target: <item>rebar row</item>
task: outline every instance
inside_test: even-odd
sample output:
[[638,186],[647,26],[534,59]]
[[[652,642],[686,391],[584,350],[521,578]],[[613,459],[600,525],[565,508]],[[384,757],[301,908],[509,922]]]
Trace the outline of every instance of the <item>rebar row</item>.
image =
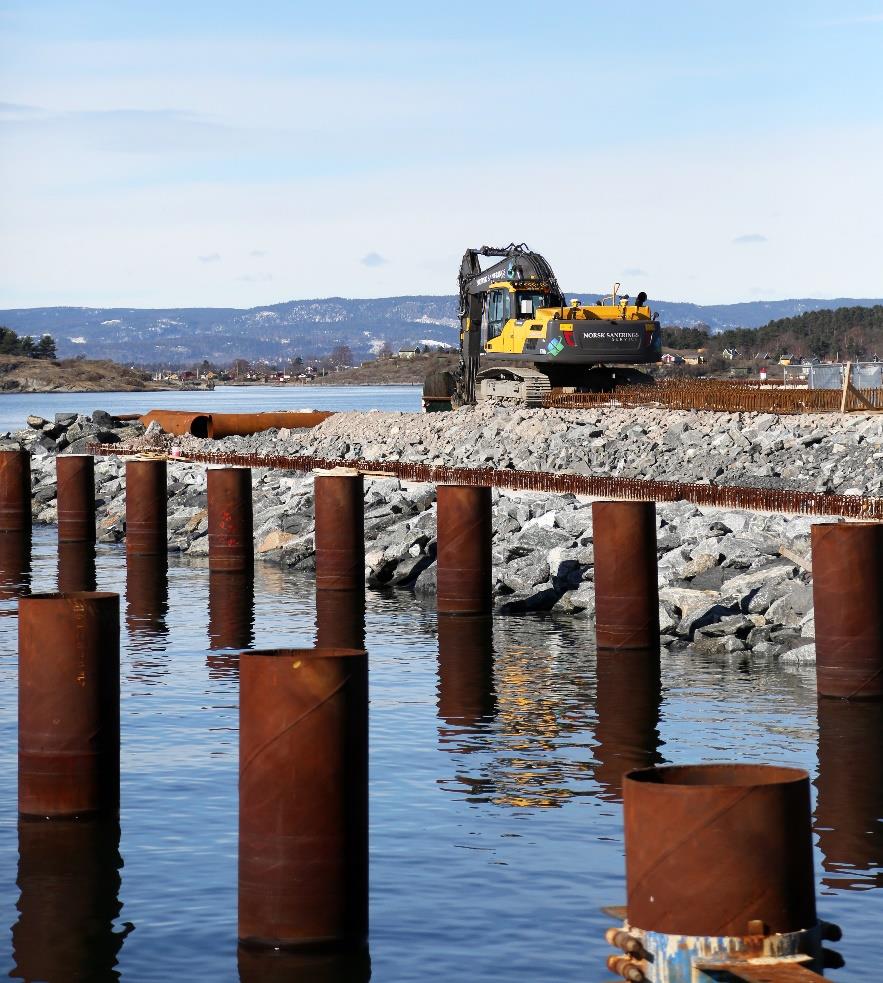
[[[175,460],[227,466],[269,468],[305,473],[342,467],[352,469],[367,475],[381,475],[421,483],[495,487],[518,491],[580,495],[588,497],[634,501],[685,501],[697,506],[779,513],[883,520],[883,498],[725,485],[705,484],[600,475],[587,475],[506,469],[441,466],[399,461],[374,461],[362,459],[331,459],[308,455],[289,456],[206,452],[188,452]],[[90,448],[95,454],[107,456],[137,455],[139,451],[112,444]]]
[[841,389],[799,389],[780,386],[761,388],[759,383],[744,380],[666,380],[652,385],[621,386],[613,392],[583,393],[550,393],[543,399],[545,408],[580,409],[605,406],[632,407],[654,407],[678,410],[691,410],[735,413],[746,412],[801,413],[833,412],[859,410],[883,410],[883,389],[847,389],[845,401]]

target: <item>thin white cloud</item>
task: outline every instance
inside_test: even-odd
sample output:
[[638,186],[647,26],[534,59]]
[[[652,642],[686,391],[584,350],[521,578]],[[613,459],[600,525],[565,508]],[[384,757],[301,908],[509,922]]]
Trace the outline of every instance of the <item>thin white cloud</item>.
[[362,257],[360,261],[362,265],[370,268],[374,268],[386,265],[389,261],[377,252],[370,252]]
[[622,276],[637,277],[646,277],[650,275],[648,272],[640,268],[634,267],[628,267],[622,270]]
[[273,275],[269,273],[259,273],[255,274],[244,274],[236,277],[237,281],[243,282],[258,283],[269,282],[274,279]]
[[206,264],[219,262],[221,259],[221,255],[217,252],[197,256],[199,262]]
[[266,250],[255,249],[250,251],[249,256],[256,258],[264,258],[267,254]]
[[756,244],[769,242],[768,241],[767,237],[761,234],[755,233],[743,235],[732,238],[732,243],[737,245]]

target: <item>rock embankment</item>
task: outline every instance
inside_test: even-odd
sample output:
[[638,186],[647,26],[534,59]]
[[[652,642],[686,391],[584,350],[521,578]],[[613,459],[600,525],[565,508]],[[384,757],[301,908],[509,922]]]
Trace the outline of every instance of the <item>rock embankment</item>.
[[883,488],[883,416],[820,414],[786,416],[614,408],[591,410],[512,410],[485,404],[448,413],[420,414],[381,412],[335,414],[315,429],[224,440],[224,449],[253,453],[306,453],[331,458],[362,458],[381,461],[392,460],[655,479],[878,496]]
[[[661,629],[665,646],[734,659],[810,661],[814,658],[812,594],[807,560],[811,519],[698,508],[686,503],[659,503],[657,513]],[[591,502],[574,496],[494,491],[494,598],[498,613],[541,612],[592,619],[594,608],[594,562]],[[366,577],[370,587],[411,589],[421,596],[435,593],[435,489],[387,478],[367,478],[365,487]],[[259,560],[289,567],[313,568],[313,477],[254,468],[255,549]],[[412,449],[427,439],[425,417],[390,414],[340,414],[312,432],[275,433],[220,441],[226,449],[309,450],[328,456],[380,457],[394,442]],[[37,522],[56,522],[55,454],[79,451],[86,431],[104,443],[143,438],[143,428],[97,415],[55,423],[65,434],[47,435],[45,420],[16,438],[33,453],[34,515]],[[208,554],[205,467],[169,460],[169,549],[195,559]],[[102,457],[95,460],[100,534],[102,542],[120,542],[124,537],[125,467],[121,458]],[[367,418],[375,443],[363,445],[340,432]],[[855,446],[872,448],[869,434]],[[477,463],[464,448],[462,463]],[[455,413],[456,426],[468,425]]]

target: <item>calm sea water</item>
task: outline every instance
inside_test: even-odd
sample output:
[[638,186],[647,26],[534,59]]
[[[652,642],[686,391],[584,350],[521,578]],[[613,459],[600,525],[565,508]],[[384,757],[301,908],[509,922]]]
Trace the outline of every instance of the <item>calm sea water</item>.
[[[585,623],[533,616],[446,625],[408,594],[368,592],[366,625],[371,697],[371,958],[374,981],[604,981],[608,919],[599,909],[625,901],[619,776],[625,768],[661,761],[738,760],[794,764],[808,769],[818,786],[816,871],[821,916],[842,924],[847,967],[832,978],[860,982],[880,979],[873,955],[883,920],[883,737],[880,708],[828,706],[818,715],[812,675],[734,663],[724,666],[689,654],[663,658],[661,684],[628,659],[598,664]],[[113,835],[16,828],[16,628],[13,568],[0,571],[0,920],[0,959],[13,979],[236,982],[237,657],[214,649],[232,630],[251,632],[257,647],[308,646],[315,640],[316,617],[312,579],[258,563],[253,594],[240,588],[219,595],[205,568],[171,558],[167,581],[147,569],[129,573],[130,596],[122,598],[122,809],[118,855]],[[31,590],[55,590],[58,567],[55,529],[37,529],[34,538]],[[127,575],[123,548],[100,546],[97,563],[98,588],[126,592]],[[300,972],[284,979],[303,981],[359,979]],[[71,976],[73,964],[92,967]]]
[[112,413],[145,413],[152,409],[192,409],[210,412],[252,412],[289,409],[372,410],[419,411],[421,404],[421,387],[417,386],[279,386],[217,386],[214,391],[200,392],[71,393],[25,394],[0,394],[0,433],[24,429],[27,415],[33,414],[52,420],[56,412],[75,412],[89,414],[97,408]]

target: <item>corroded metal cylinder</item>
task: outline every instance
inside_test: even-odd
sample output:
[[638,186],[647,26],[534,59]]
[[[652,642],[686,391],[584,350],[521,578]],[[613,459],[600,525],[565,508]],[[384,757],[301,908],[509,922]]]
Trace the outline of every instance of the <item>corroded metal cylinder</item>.
[[800,769],[760,765],[712,764],[658,767],[629,772],[623,780],[628,923],[644,931],[689,936],[744,936],[752,934],[748,921],[763,923],[765,934],[798,932],[816,926],[808,773]]
[[97,589],[96,572],[96,549],[93,542],[58,542],[58,559],[57,574],[58,592],[62,593],[93,592]]
[[492,526],[491,491],[489,487],[452,485],[439,485],[437,489],[437,608],[439,613],[456,614],[488,614],[491,610],[492,569],[491,548]]
[[39,819],[20,819],[18,827],[19,850],[18,885],[20,891],[18,922],[11,928],[15,968],[10,975],[16,979],[58,981],[118,979],[114,969],[127,930],[117,931],[114,925],[122,907],[118,899],[122,862],[119,852],[120,830],[116,818],[91,818],[85,819],[57,819],[49,822]]
[[117,811],[119,802],[120,703],[119,596],[113,593],[40,594],[22,598],[19,603],[19,814],[27,816],[56,817]]
[[253,569],[254,563],[252,487],[252,473],[250,468],[210,468],[207,472],[208,510],[209,568],[213,571],[244,571]]
[[128,554],[126,560],[126,627],[133,640],[143,640],[150,642],[156,639],[164,639],[168,634],[167,616],[169,607],[168,598],[168,555],[164,553],[155,555]]
[[363,477],[359,472],[341,469],[339,472],[317,473],[314,482],[315,542],[316,584],[318,590],[351,590],[364,589],[365,576],[364,515],[364,488]]
[[826,874],[822,882],[835,890],[883,888],[883,729],[883,701],[864,701],[857,703],[840,700],[820,699],[818,703],[818,768],[815,825]]
[[367,714],[367,657],[364,651],[317,649],[245,652],[240,661],[239,898],[238,939],[247,945],[293,948],[318,945],[343,948],[364,946],[367,938],[368,875]]
[[30,453],[25,450],[0,451],[0,533],[21,533],[31,530],[31,486]]
[[94,456],[90,455],[57,455],[56,461],[58,543],[92,543],[96,540]]
[[0,600],[9,600],[27,593],[30,585],[32,544],[31,529],[21,532],[0,533]]
[[868,521],[812,525],[812,553],[817,685],[819,696],[853,699],[883,698],[883,524]]
[[598,651],[596,672],[597,682],[596,706],[597,720],[594,733],[597,744],[592,752],[598,763],[593,774],[602,788],[601,797],[621,802],[623,776],[629,771],[653,766],[659,762],[659,719],[661,699],[660,655],[658,647],[647,650]]
[[168,494],[167,485],[167,467],[165,459],[142,459],[126,461],[126,554],[149,555],[165,555],[168,550],[167,523]]
[[364,649],[365,644],[365,595],[364,586],[350,591],[336,590],[316,590],[316,648]]
[[254,572],[250,569],[244,572],[226,571],[209,571],[209,617],[208,634],[211,649],[242,649],[250,647],[254,640]]
[[593,531],[596,641],[598,649],[649,649],[659,646],[659,611],[656,546],[656,515],[654,502],[609,501],[592,503]]
[[464,730],[473,730],[492,721],[495,715],[497,702],[494,681],[493,622],[490,615],[458,617],[440,615],[438,619],[438,717],[448,725],[442,736],[446,739]]
[[240,983],[367,983],[371,978],[370,956],[367,947],[351,951],[307,951],[278,949],[239,945],[237,955],[239,978]]

